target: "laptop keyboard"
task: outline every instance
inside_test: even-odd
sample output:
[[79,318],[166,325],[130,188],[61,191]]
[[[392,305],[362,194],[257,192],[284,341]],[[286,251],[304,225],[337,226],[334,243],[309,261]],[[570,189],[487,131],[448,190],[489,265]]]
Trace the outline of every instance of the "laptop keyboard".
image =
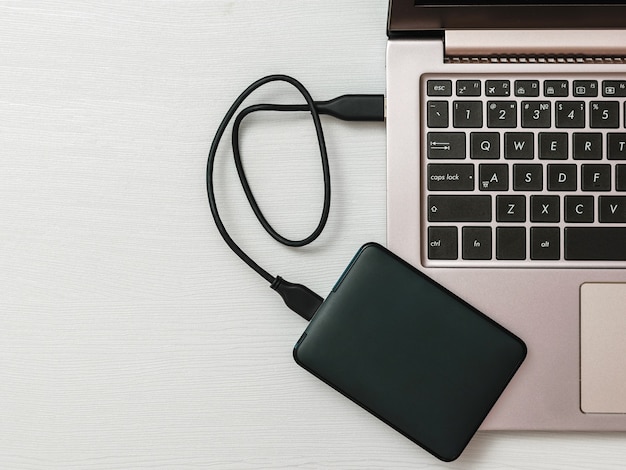
[[591,264],[625,266],[626,259],[626,80],[595,76],[504,76],[482,75],[424,76],[421,83],[422,143],[422,225],[422,255],[425,265],[458,266],[587,266]]

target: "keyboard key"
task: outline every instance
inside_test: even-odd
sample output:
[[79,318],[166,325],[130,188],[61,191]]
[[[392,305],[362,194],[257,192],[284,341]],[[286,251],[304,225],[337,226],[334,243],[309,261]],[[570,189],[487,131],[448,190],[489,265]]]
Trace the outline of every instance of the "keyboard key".
[[539,133],[539,159],[563,160],[568,158],[568,134],[564,133]]
[[444,128],[448,127],[448,102],[444,101],[429,101],[427,104],[427,123],[428,127],[435,128]]
[[470,135],[470,158],[475,159],[500,159],[500,133],[476,133],[472,132]]
[[594,80],[575,80],[573,85],[574,89],[574,96],[579,97],[598,97],[598,82]]
[[449,80],[427,80],[427,92],[428,96],[452,96],[452,82]]
[[549,223],[560,221],[560,200],[559,196],[553,196],[533,195],[530,202],[531,210],[531,214],[530,218],[532,222]]
[[482,191],[504,191],[508,190],[509,183],[508,180],[508,170],[509,166],[505,164],[479,164],[479,189]]
[[491,196],[485,195],[432,195],[428,197],[428,220],[432,222],[490,222],[492,219],[492,209]]
[[466,137],[465,133],[459,132],[444,133],[430,132],[427,137],[428,155],[428,159],[466,159]]
[[498,195],[496,198],[496,220],[499,222],[524,222],[526,219],[526,197],[522,195],[519,196],[515,195]]
[[487,104],[487,126],[493,128],[513,128],[517,126],[517,103],[513,101],[489,101]]
[[515,164],[513,167],[513,189],[517,191],[541,191],[543,188],[543,166],[539,164]]
[[456,83],[456,88],[457,96],[481,96],[481,84],[480,80],[458,80]]
[[585,128],[585,103],[581,101],[560,101],[556,103],[556,117],[555,122],[557,128]]
[[523,227],[496,227],[496,258],[499,260],[522,260],[526,259],[526,229]]
[[615,81],[613,80],[606,80],[602,82],[602,93],[604,97],[626,97],[626,81],[620,80]]
[[560,229],[557,227],[531,227],[530,231],[531,239],[531,259],[536,260],[558,260],[560,257]]
[[463,241],[462,250],[462,255],[463,259],[476,260],[487,260],[492,258],[492,251],[491,247],[492,241],[491,227],[463,227],[462,232]]
[[592,223],[594,220],[594,196],[565,196],[565,222],[572,223]]
[[611,160],[626,160],[626,133],[608,133],[607,136],[608,140],[607,149],[607,158]]
[[470,164],[428,164],[427,168],[428,170],[428,189],[431,191],[470,191],[474,189],[474,165]]
[[530,97],[539,97],[539,80],[516,80],[514,84],[515,95],[523,97],[527,96]]
[[547,189],[550,191],[575,191],[577,188],[577,166],[574,164],[550,164],[547,169],[548,173]]
[[549,128],[551,125],[551,103],[549,102],[532,101],[528,102],[522,102],[522,127],[527,128]]
[[569,85],[567,80],[546,80],[544,83],[544,96],[549,97],[567,97],[569,93]]
[[582,177],[581,175],[582,189],[584,191],[611,191],[611,166],[607,164],[583,164],[581,167]]
[[479,128],[483,126],[483,113],[482,109],[483,103],[480,101],[455,101],[453,104],[453,126],[457,128]]
[[564,229],[564,256],[566,260],[586,260],[609,261],[626,261],[626,231],[626,227],[568,227]]
[[504,159],[534,159],[534,133],[529,133],[507,132],[505,134]]
[[[603,223],[626,223],[626,196],[600,196],[598,204],[599,206],[599,221]],[[622,243],[626,246],[626,239],[622,239]]]
[[619,103],[616,101],[602,101],[600,102],[591,102],[590,125],[591,128],[619,128]]
[[428,227],[428,259],[453,260],[458,259],[458,236],[456,227]]
[[493,97],[503,97],[510,96],[510,80],[487,80],[485,87],[486,87],[485,92],[486,96]]
[[598,133],[573,133],[573,158],[576,160],[598,160],[602,159],[602,134]]
[[615,166],[616,170],[616,176],[615,187],[616,191],[626,191],[626,165],[619,164]]

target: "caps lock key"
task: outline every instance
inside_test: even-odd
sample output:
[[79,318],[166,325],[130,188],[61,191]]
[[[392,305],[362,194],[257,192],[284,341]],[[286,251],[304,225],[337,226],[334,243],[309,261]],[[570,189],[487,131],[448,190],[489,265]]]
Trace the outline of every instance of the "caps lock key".
[[427,170],[428,188],[431,191],[472,191],[474,188],[474,164],[428,164]]

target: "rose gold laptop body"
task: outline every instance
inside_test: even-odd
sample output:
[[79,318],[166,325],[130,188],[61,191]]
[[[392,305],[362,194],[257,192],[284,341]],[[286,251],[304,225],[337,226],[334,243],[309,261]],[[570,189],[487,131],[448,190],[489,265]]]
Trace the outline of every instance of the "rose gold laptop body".
[[[563,245],[559,260],[531,260],[529,239],[524,260],[504,261],[496,259],[494,245],[492,259],[479,261],[462,259],[462,225],[486,226],[495,231],[500,224],[494,215],[488,223],[445,223],[458,228],[459,257],[454,260],[429,259],[427,227],[438,224],[429,221],[428,163],[429,148],[426,105],[429,100],[446,100],[450,106],[450,124],[444,131],[455,131],[452,121],[454,102],[462,99],[452,89],[452,97],[428,97],[427,81],[450,78],[453,85],[460,79],[497,80],[540,80],[590,80],[598,82],[626,80],[626,5],[524,6],[424,6],[411,0],[391,1],[388,27],[387,70],[388,247],[522,338],[528,346],[528,357],[481,429],[528,430],[626,430],[626,260],[568,260],[563,258]],[[601,195],[626,196],[615,188],[616,166],[626,163],[606,158],[606,130],[601,130],[605,145],[601,164],[612,166],[612,187]],[[620,125],[614,132],[626,134],[626,98],[620,97]],[[548,190],[544,174],[544,187],[532,195],[595,195],[581,190],[566,194]],[[587,116],[594,101],[612,99],[601,92],[596,97],[584,98]],[[495,196],[500,193],[481,191],[478,186],[459,194]],[[564,221],[563,206],[560,220],[552,225],[562,232],[570,225]],[[551,128],[531,132],[567,132],[570,139],[572,130],[557,129],[553,120]],[[520,109],[527,98],[513,94],[505,99],[515,101]],[[517,224],[529,231],[537,225],[528,218]],[[486,162],[471,160],[468,154],[460,163],[479,165]],[[553,162],[540,161],[536,147],[533,163],[546,165]],[[586,227],[602,226],[597,216]],[[501,158],[495,163],[508,164],[520,163]],[[569,161],[565,162],[579,166],[591,162]],[[511,183],[506,194],[515,194]],[[611,227],[626,226],[622,223],[611,223]],[[554,109],[557,105],[556,99],[550,99]],[[487,101],[500,98],[481,98]]]

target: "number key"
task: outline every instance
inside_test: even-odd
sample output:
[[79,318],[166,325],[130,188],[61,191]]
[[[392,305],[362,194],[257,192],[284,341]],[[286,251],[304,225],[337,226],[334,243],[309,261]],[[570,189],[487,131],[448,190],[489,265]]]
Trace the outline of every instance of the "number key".
[[490,101],[488,104],[488,110],[487,119],[488,127],[497,128],[514,128],[517,124],[517,106],[516,102],[510,101]]
[[619,124],[619,103],[616,101],[603,101],[599,102],[591,102],[590,125],[591,128],[618,128]]
[[531,101],[525,102],[522,103],[522,127],[527,128],[549,128],[551,125],[551,102]]
[[581,128],[585,127],[585,103],[581,101],[560,101],[556,103],[556,127],[561,128]]
[[453,105],[454,110],[453,113],[453,125],[457,128],[479,128],[483,126],[482,107],[482,102],[478,101],[455,101]]

